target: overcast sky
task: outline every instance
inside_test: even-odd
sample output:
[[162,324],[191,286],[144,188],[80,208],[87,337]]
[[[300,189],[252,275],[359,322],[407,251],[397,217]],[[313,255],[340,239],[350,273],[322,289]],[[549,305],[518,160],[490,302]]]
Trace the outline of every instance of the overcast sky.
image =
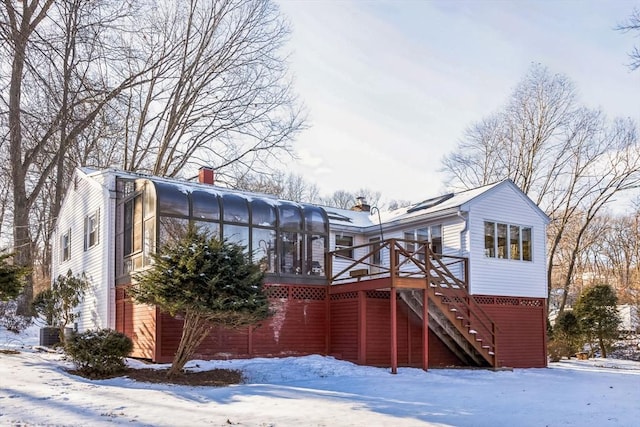
[[324,195],[339,189],[351,191],[366,188],[381,192],[384,200],[401,199],[416,201],[439,194],[443,189],[443,177],[438,173],[443,155],[452,150],[468,126],[502,107],[515,86],[533,62],[541,63],[555,73],[564,73],[575,83],[583,103],[589,107],[600,108],[610,117],[618,116],[631,117],[640,123],[640,70],[632,72],[626,67],[629,51],[640,39],[612,29],[627,18],[640,1],[551,1],[483,1],[382,1],[276,0],[293,28],[289,48],[296,89],[309,114],[309,128],[297,138],[295,146],[300,159],[289,170],[303,174],[308,181],[316,183]]

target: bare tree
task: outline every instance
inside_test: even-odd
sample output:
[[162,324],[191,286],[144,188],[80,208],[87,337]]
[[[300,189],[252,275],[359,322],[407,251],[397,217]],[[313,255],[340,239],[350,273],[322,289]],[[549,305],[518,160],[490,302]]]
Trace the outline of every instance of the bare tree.
[[[8,175],[3,182],[10,183],[10,202],[3,212],[11,213],[16,263],[32,266],[36,251],[45,271],[49,261],[49,240],[73,167],[80,165],[104,166],[118,164],[130,169],[172,176],[186,173],[181,169],[190,164],[206,164],[216,167],[223,178],[227,170],[269,169],[272,160],[288,153],[292,136],[303,127],[303,119],[286,76],[286,60],[279,55],[287,34],[287,28],[273,3],[268,0],[220,0],[213,2],[184,2],[97,0],[34,0],[18,2],[4,0],[0,8],[0,54],[6,65],[0,66],[0,125],[8,136],[0,149],[8,158]],[[24,302],[32,298],[32,286],[26,286]]]
[[[573,85],[566,76],[552,74],[544,67],[535,64],[516,89],[504,110],[471,128],[454,152],[443,160],[443,170],[448,174],[453,187],[472,188],[509,177],[550,216],[548,255],[548,276],[549,296],[553,286],[567,291],[575,277],[575,269],[589,241],[589,227],[616,195],[635,188],[640,184],[640,150],[635,123],[629,120],[616,120],[610,123],[601,112],[587,109],[578,104]],[[561,275],[553,274],[561,260]],[[566,293],[560,304],[560,310],[565,309]]]
[[588,252],[587,263],[591,273],[590,276],[599,281],[590,284],[603,283],[609,284],[615,289],[621,304],[640,305],[640,227],[638,211],[623,215],[614,215],[610,214],[604,215],[602,219],[604,224],[592,249]]
[[[9,139],[8,149],[13,207],[13,240],[16,264],[32,266],[34,238],[31,234],[30,214],[44,187],[52,182],[55,190],[49,205],[52,217],[56,217],[64,191],[66,154],[84,131],[92,125],[103,109],[124,90],[141,82],[147,72],[155,67],[155,63],[131,55],[130,43],[136,38],[131,31],[124,37],[114,37],[114,32],[133,28],[134,10],[130,3],[105,0],[90,2],[79,0],[68,0],[57,2],[32,0],[19,3],[5,0],[0,11],[0,38],[3,47],[2,54],[11,64],[11,69],[1,77],[7,84],[8,90],[0,92],[2,103],[6,107]],[[25,288],[21,311],[26,312],[33,294],[30,282]]]
[[128,170],[146,170],[154,174],[172,177],[181,174],[187,165],[206,164],[215,168],[218,179],[232,181],[239,170],[271,170],[273,161],[290,152],[292,138],[303,128],[304,117],[293,93],[287,74],[286,58],[280,53],[290,33],[276,6],[269,0],[218,0],[210,2],[191,1],[165,2],[150,17],[151,25],[140,30],[154,35],[147,42],[159,48],[157,54],[166,57],[161,66],[154,70],[148,83],[131,89],[122,100],[126,114],[121,118],[126,125],[123,167]]
[[252,173],[244,174],[236,178],[230,186],[237,189],[248,191],[273,195],[281,199],[307,203],[317,203],[319,200],[319,190],[317,185],[307,182],[302,175],[291,173],[287,174],[281,171],[277,171],[272,173]]
[[[627,21],[617,26],[615,29],[624,33],[631,32],[637,32],[636,37],[640,34],[640,8],[635,8],[632,12]],[[638,46],[634,46],[629,54],[630,60],[629,67],[632,71],[640,68],[640,49]]]

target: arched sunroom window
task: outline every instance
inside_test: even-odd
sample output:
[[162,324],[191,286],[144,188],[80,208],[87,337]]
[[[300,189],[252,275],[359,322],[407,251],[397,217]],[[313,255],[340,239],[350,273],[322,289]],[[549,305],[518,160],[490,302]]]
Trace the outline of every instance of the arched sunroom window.
[[311,282],[321,283],[325,277],[324,255],[328,245],[328,222],[325,212],[319,207],[252,195],[215,188],[208,189],[186,183],[172,182],[168,180],[147,178],[136,179],[118,178],[118,201],[116,257],[121,261],[117,271],[122,283],[126,283],[128,273],[144,267],[152,260],[148,255],[156,251],[167,242],[181,237],[190,223],[201,229],[205,228],[213,235],[244,246],[254,262],[260,265],[265,273],[280,276],[284,282],[297,283],[304,277]]
[[245,247],[246,252],[250,250],[249,243],[249,209],[248,202],[246,198],[234,193],[228,193],[222,196],[223,227],[222,232],[222,237],[228,241]]
[[156,192],[158,219],[157,223],[158,227],[158,241],[161,246],[171,241],[180,239],[186,231],[189,223],[190,212],[189,205],[189,193],[181,187],[172,184],[159,181],[155,181],[154,184]]
[[278,237],[279,249],[279,271],[281,274],[294,275],[299,275],[303,273],[303,230],[302,226],[303,222],[302,210],[300,206],[292,202],[287,202],[279,201],[278,210],[278,223],[279,233]]
[[303,209],[305,222],[305,232],[304,236],[306,248],[305,255],[305,267],[304,271],[306,275],[321,276],[325,275],[325,252],[328,242],[328,220],[324,211],[318,207],[305,205]]
[[195,190],[190,194],[191,200],[191,217],[197,229],[206,231],[211,235],[219,237],[220,235],[220,217],[221,213],[219,197],[217,193],[199,190]]
[[276,235],[277,215],[274,201],[257,198],[253,198],[250,203],[251,209],[251,249],[252,261],[261,266],[262,271],[266,273],[276,273]]

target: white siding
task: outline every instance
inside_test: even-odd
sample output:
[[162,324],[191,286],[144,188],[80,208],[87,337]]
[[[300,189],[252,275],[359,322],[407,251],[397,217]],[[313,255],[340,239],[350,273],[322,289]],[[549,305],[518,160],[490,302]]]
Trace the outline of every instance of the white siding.
[[[112,326],[110,319],[112,309],[111,304],[111,284],[110,265],[112,265],[110,240],[112,239],[111,230],[108,226],[113,216],[110,210],[108,193],[103,190],[100,185],[80,172],[77,172],[65,197],[58,219],[52,247],[53,254],[52,279],[64,274],[70,269],[75,276],[84,273],[90,284],[90,288],[85,294],[83,302],[78,306],[77,311],[81,315],[76,321],[79,332],[89,329],[104,328]],[[84,250],[84,222],[86,217],[91,215],[99,211],[98,244]],[[70,259],[63,262],[61,258],[60,241],[61,237],[67,230],[71,230],[71,244]]]
[[[506,183],[496,187],[484,195],[473,200],[469,203],[470,267],[470,291],[474,294],[479,294],[513,296],[546,298],[547,292],[546,278],[545,219],[521,196],[523,195]],[[497,222],[532,227],[532,262],[505,259],[491,258],[486,257],[484,253],[484,221]]]

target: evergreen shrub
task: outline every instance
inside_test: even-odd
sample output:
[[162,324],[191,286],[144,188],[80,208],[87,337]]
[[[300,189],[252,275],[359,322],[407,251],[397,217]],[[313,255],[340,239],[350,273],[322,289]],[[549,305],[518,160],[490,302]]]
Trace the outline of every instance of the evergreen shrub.
[[122,333],[109,329],[100,329],[87,331],[83,333],[73,335],[65,344],[65,350],[67,354],[75,364],[78,371],[83,375],[92,378],[99,378],[111,376],[123,372],[126,366],[125,359],[131,352],[133,348],[133,343],[131,339]]

